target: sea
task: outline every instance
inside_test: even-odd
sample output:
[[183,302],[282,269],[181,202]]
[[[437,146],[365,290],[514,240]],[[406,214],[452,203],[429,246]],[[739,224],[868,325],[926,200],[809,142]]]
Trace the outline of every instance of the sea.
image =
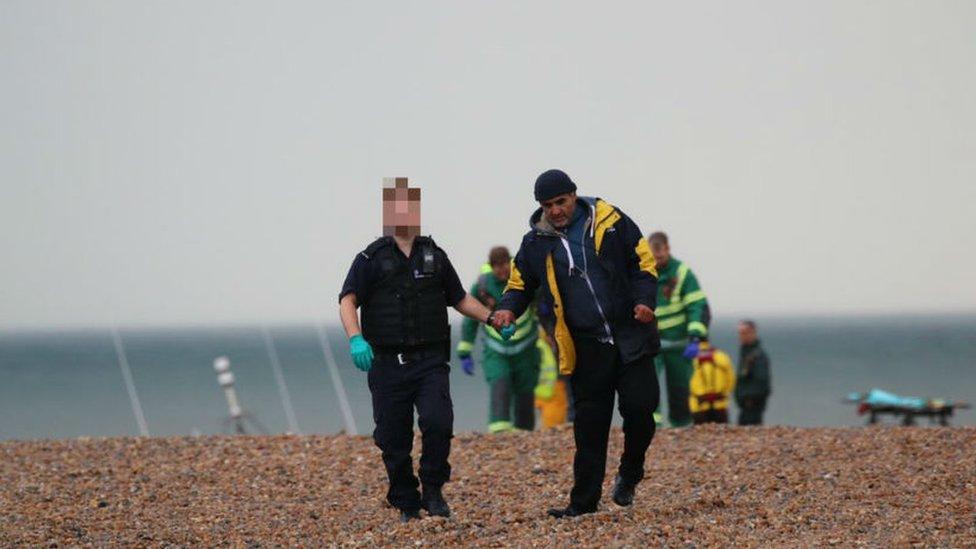
[[[138,435],[142,431],[130,395],[137,397],[147,432],[153,436],[207,435],[232,432],[235,423],[228,421],[228,404],[213,367],[215,357],[228,357],[240,404],[251,420],[243,425],[247,432],[330,434],[351,430],[368,435],[373,429],[370,398],[365,375],[352,366],[345,337],[338,325],[323,328],[336,360],[332,371],[315,325],[167,328],[120,328],[117,334],[132,383],[128,384],[111,329],[0,331],[0,439],[39,439]],[[905,315],[852,317],[757,317],[761,339],[772,361],[773,391],[765,417],[767,424],[795,426],[861,426],[867,422],[854,405],[843,402],[847,393],[878,388],[904,395],[976,402],[976,315],[931,316]],[[456,432],[485,431],[489,391],[480,370],[472,377],[452,367],[451,378]],[[734,320],[713,323],[712,342],[739,360]],[[952,425],[976,425],[976,410],[959,410],[951,420]],[[340,394],[346,394],[352,422],[344,414]]]

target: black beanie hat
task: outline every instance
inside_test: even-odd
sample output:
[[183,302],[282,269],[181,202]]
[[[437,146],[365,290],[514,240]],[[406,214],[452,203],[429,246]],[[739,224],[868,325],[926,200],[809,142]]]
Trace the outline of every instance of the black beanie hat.
[[574,192],[578,189],[575,184],[566,173],[558,169],[551,169],[539,175],[535,183],[535,188],[534,192],[536,201],[543,201],[551,199],[559,195]]

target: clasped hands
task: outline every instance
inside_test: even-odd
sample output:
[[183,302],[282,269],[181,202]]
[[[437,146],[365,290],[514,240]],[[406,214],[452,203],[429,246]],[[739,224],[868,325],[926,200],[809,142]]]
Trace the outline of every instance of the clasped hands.
[[[492,327],[498,330],[504,340],[508,340],[515,332],[515,316],[513,312],[507,310],[501,309],[495,311],[491,318],[492,322]],[[637,304],[634,308],[634,319],[642,323],[647,324],[655,321],[654,310],[647,306],[642,304]]]

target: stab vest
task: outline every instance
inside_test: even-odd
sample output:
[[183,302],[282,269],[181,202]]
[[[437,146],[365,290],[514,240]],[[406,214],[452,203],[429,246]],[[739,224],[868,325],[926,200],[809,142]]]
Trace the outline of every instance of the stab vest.
[[448,305],[443,286],[443,267],[438,257],[436,244],[428,237],[415,238],[413,258],[404,259],[392,237],[383,237],[373,243],[363,253],[380,269],[380,280],[372,287],[367,301],[362,304],[362,320],[364,337],[372,344],[383,347],[410,347],[437,343],[450,342],[450,333],[447,309]]

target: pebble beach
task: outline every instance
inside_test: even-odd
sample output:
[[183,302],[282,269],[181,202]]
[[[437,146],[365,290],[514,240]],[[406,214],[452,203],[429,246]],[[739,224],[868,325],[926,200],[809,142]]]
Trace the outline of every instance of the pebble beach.
[[444,490],[454,514],[451,519],[429,518],[400,525],[397,513],[385,504],[385,476],[378,451],[368,436],[300,436],[71,439],[55,441],[9,441],[0,443],[0,546],[281,546],[375,545],[586,546],[645,546],[886,545],[973,546],[976,542],[976,428],[752,428],[709,426],[659,432],[649,452],[645,481],[639,486],[634,507],[622,508],[609,501],[608,488],[622,444],[622,432],[612,432],[607,487],[598,514],[559,521],[546,517],[547,508],[566,504],[571,481],[573,438],[569,426],[546,432],[456,435],[452,448],[453,480]]

